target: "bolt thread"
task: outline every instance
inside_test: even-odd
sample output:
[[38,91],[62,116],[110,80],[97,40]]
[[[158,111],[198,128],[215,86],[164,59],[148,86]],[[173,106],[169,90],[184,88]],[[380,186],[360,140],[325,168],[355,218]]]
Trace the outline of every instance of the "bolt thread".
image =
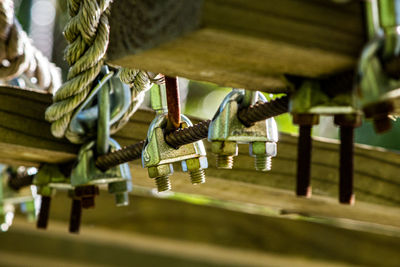
[[216,167],[222,169],[231,169],[233,168],[233,164],[234,160],[233,156],[225,155],[217,155],[217,158]]
[[202,169],[201,169],[194,171],[190,172],[191,183],[194,185],[199,184],[205,183],[206,179],[205,175],[205,171]]
[[339,202],[345,204],[354,204],[354,193],[353,189],[354,179],[354,172],[353,174],[354,166],[354,127],[348,126],[340,126],[340,138],[341,142],[340,147],[340,167],[339,171],[340,175],[339,180]]
[[169,191],[171,188],[170,180],[168,175],[163,175],[165,176],[162,176],[155,178],[158,192]]
[[37,223],[37,228],[44,229],[46,229],[48,224],[49,214],[50,210],[51,198],[50,196],[42,196],[41,200],[41,204],[38,218]]
[[270,171],[272,167],[272,157],[270,157],[266,155],[256,155],[255,158],[255,169],[258,171]]
[[302,196],[311,197],[311,186],[310,181],[311,177],[311,163],[312,141],[311,137],[312,125],[300,125],[299,130],[298,148],[297,161],[297,171],[296,192],[297,196]]
[[82,210],[81,200],[79,199],[73,199],[72,202],[71,212],[69,226],[69,232],[72,233],[79,233],[80,226],[81,222]]
[[116,193],[115,196],[115,202],[117,207],[128,206],[129,204],[129,193],[127,192],[122,192],[120,193]]
[[269,102],[260,102],[240,110],[238,114],[238,118],[240,119],[243,124],[249,127],[255,122],[265,120],[288,112],[289,108],[289,96],[283,96],[283,97],[273,100]]

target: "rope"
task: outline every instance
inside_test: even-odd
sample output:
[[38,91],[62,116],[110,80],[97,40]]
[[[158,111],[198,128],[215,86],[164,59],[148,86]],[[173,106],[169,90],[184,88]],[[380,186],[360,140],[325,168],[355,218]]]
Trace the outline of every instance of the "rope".
[[143,71],[138,70],[134,69],[122,68],[120,72],[120,76],[121,81],[129,85],[131,89],[131,96],[132,94],[131,104],[128,110],[124,115],[118,122],[111,126],[110,133],[112,134],[116,132],[124,126],[128,122],[130,117],[135,113],[142,103],[144,99],[145,93],[151,87],[152,81],[152,75]]
[[31,44],[31,42],[27,35],[23,30],[14,16],[14,5],[13,0],[2,0],[0,3],[0,79],[8,81],[24,74],[29,78],[35,78],[37,86],[44,90],[51,92],[55,91],[61,84],[61,77],[60,70],[53,64],[49,62],[45,56]]
[[[105,56],[109,40],[109,23],[108,18],[110,11],[111,0],[68,0],[68,7],[71,18],[64,31],[65,37],[69,43],[65,53],[65,58],[70,66],[66,83],[65,83],[56,91],[53,99],[54,103],[46,110],[45,118],[52,123],[51,131],[53,135],[60,138],[66,136],[72,143],[81,143],[85,141],[80,137],[68,131],[68,126],[75,109],[85,100],[92,88],[92,83],[98,75],[105,60]],[[138,70],[122,69],[120,78],[132,87],[132,94],[131,105],[128,112],[124,115],[122,119],[113,125],[110,132],[114,133],[123,126],[137,109],[143,101],[144,93],[151,86],[149,74]]]

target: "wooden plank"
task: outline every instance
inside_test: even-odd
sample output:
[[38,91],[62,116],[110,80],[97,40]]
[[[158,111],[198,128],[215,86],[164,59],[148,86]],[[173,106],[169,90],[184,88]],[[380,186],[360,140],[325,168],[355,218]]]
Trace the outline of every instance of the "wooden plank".
[[37,165],[41,162],[63,162],[74,159],[79,147],[72,146],[66,139],[56,139],[51,135],[49,123],[45,121],[44,116],[45,109],[52,103],[52,96],[39,91],[15,88],[11,87],[0,87],[0,134],[1,138],[0,145],[2,162],[8,163],[25,164],[33,164]]
[[[0,116],[0,160],[7,163],[25,164],[38,166],[42,162],[55,163],[60,163],[72,160],[79,148],[65,140],[52,137],[49,129],[50,125],[44,120],[43,116],[46,105],[46,101],[50,101],[49,96],[35,92],[27,92],[28,98],[20,97],[8,98],[15,94],[26,93],[21,90],[1,87],[0,92],[0,112],[4,115]],[[400,154],[381,149],[357,145],[355,151],[355,190],[358,200],[381,204],[398,206],[400,202],[400,184],[398,180],[398,174],[400,170]],[[205,142],[209,155],[210,168],[206,171],[209,176],[223,179],[228,182],[237,181],[262,186],[266,186],[290,190],[294,190],[297,151],[297,137],[281,133],[278,145],[278,156],[274,158],[272,171],[266,173],[258,172],[253,169],[253,158],[249,157],[247,146],[239,146],[240,154],[235,161],[234,170],[219,170],[215,168],[215,162],[209,150],[209,143]],[[313,148],[312,171],[312,182],[314,194],[336,198],[338,187],[338,145],[337,141],[327,140],[322,141],[315,139]],[[139,110],[125,127],[115,135],[116,140],[123,146],[134,143],[145,138],[147,133],[147,128],[154,116],[153,112],[146,110]],[[30,99],[40,98],[40,101],[31,101]],[[10,105],[6,103],[12,101],[16,104]],[[220,190],[224,190],[222,184]],[[252,198],[249,191],[248,196]]]
[[223,1],[219,0],[190,1],[184,0],[146,0],[138,1],[120,0],[114,4],[111,20],[111,32],[108,56],[111,63],[127,67],[136,68],[198,80],[214,82],[220,85],[277,92],[285,91],[286,84],[283,75],[295,75],[313,77],[327,75],[353,68],[365,39],[363,29],[361,5],[357,0],[347,4],[336,4],[331,1],[315,0],[273,0],[269,1],[257,0],[252,1],[240,0]]
[[132,256],[138,261],[159,261],[176,260],[176,266],[179,262],[209,264],[232,266],[236,264],[240,266],[254,266],[272,265],[268,260],[275,260],[277,265],[290,266],[312,263],[321,265],[336,264],[371,266],[395,266],[399,261],[398,247],[400,246],[400,238],[399,234],[378,233],[362,230],[352,230],[335,223],[327,224],[306,216],[267,215],[250,208],[247,212],[213,206],[202,199],[197,200],[201,205],[186,202],[142,196],[131,196],[131,206],[116,209],[112,197],[103,191],[96,201],[96,209],[84,211],[80,238],[66,234],[69,214],[70,200],[65,193],[59,194],[53,199],[48,232],[34,229],[34,225],[27,225],[18,220],[16,225],[7,233],[0,235],[0,245],[2,253],[29,253],[39,257],[73,261],[100,264],[122,265],[126,262],[133,263]]
[[[104,192],[98,200],[96,212],[84,212],[84,223],[106,228],[115,227],[123,231],[120,236],[130,236],[126,233],[137,232],[195,242],[211,243],[220,246],[236,245],[238,250],[254,250],[258,253],[271,253],[279,259],[289,254],[294,257],[316,257],[321,261],[340,261],[357,264],[376,263],[378,254],[385,258],[395,259],[394,252],[400,235],[399,186],[397,180],[400,163],[400,155],[386,150],[360,146],[356,147],[356,194],[359,201],[354,207],[339,205],[336,200],[337,188],[338,146],[336,142],[319,140],[314,140],[313,183],[315,196],[311,199],[296,198],[293,194],[297,137],[281,133],[278,156],[273,163],[273,170],[268,173],[255,172],[253,168],[253,159],[249,157],[246,146],[240,146],[240,154],[236,160],[234,171],[217,170],[210,155],[210,167],[207,171],[207,183],[200,186],[191,186],[187,174],[177,171],[171,178],[174,191],[183,193],[159,195],[166,200],[153,206],[146,202],[153,202],[146,196],[132,196],[130,208],[114,209],[112,197]],[[78,147],[70,144],[65,140],[55,139],[49,133],[49,124],[43,120],[43,113],[50,100],[49,95],[35,92],[2,87],[0,91],[0,129],[6,128],[11,134],[0,136],[0,160],[37,165],[43,162],[66,162],[74,158]],[[144,138],[149,124],[155,115],[152,111],[141,110],[136,113],[128,124],[115,137],[122,145],[128,145]],[[143,191],[138,185],[151,189],[155,182],[148,178],[145,170],[136,162],[131,163],[136,195]],[[57,194],[52,207],[52,219],[67,221],[69,202],[64,194]],[[350,255],[347,248],[338,243],[358,247],[360,252],[372,248],[375,252],[374,260],[364,252]],[[206,229],[223,229],[215,225],[220,225],[231,234],[236,233],[233,239],[215,232],[205,233]],[[37,240],[37,234],[19,228],[19,234],[12,236],[13,241],[24,235],[35,236],[30,240]],[[207,206],[177,204],[174,200],[182,200]],[[185,222],[187,229],[179,224],[171,226],[171,218],[178,222]],[[331,242],[329,236],[341,236],[336,244]],[[202,221],[201,228],[196,224],[188,224],[188,222]],[[253,231],[262,225],[263,231]],[[205,143],[209,153],[209,144]],[[88,245],[80,243],[79,247]],[[317,255],[312,253],[322,251]],[[316,250],[321,247],[326,249]]]

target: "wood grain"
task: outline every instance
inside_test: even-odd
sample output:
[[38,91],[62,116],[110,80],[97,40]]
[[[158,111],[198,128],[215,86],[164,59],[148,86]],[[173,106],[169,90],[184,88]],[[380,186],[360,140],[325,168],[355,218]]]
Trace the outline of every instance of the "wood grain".
[[0,245],[2,253],[19,253],[23,256],[28,253],[47,259],[97,264],[118,265],[147,263],[151,265],[170,264],[175,260],[175,264],[195,266],[221,265],[228,266],[269,266],[273,263],[279,266],[319,266],[333,265],[396,266],[399,260],[398,248],[400,244],[400,238],[397,234],[379,233],[363,230],[346,229],[346,224],[334,223],[321,223],[317,220],[306,215],[301,216],[262,214],[250,208],[247,212],[228,208],[218,207],[203,200],[198,204],[170,199],[136,195],[130,197],[131,205],[127,207],[116,208],[110,195],[103,191],[96,199],[96,209],[83,211],[81,234],[77,237],[66,234],[70,200],[65,192],[57,194],[53,201],[50,215],[52,219],[46,232],[34,229],[34,225],[29,225],[18,219],[16,224],[8,233],[2,234]]
[[295,75],[309,77],[316,77],[334,74],[349,69],[353,69],[365,39],[362,21],[362,11],[360,2],[356,1],[346,4],[336,4],[331,1],[315,0],[278,0],[264,1],[228,0],[180,1],[144,0],[138,1],[120,0],[114,7],[111,19],[111,35],[108,55],[111,63],[127,67],[136,68],[197,80],[212,82],[225,86],[262,90],[272,92],[287,91],[284,75]]
[[[268,257],[285,265],[294,265],[301,258],[309,265],[308,259],[317,260],[318,264],[337,263],[368,265],[393,265],[397,262],[400,231],[400,185],[398,179],[400,167],[400,154],[384,150],[365,146],[356,146],[355,165],[355,190],[358,201],[354,207],[337,204],[338,172],[338,145],[335,141],[314,139],[312,170],[313,199],[295,198],[293,191],[294,185],[297,137],[281,133],[277,156],[273,161],[272,171],[267,173],[256,172],[253,168],[253,159],[248,156],[248,147],[241,144],[233,171],[215,169],[214,161],[209,149],[209,143],[205,142],[209,155],[210,168],[206,171],[208,181],[204,185],[192,186],[186,173],[180,172],[179,166],[175,166],[176,171],[171,178],[174,194],[156,195],[148,189],[154,187],[154,181],[147,177],[147,170],[142,168],[139,160],[130,163],[135,188],[128,208],[115,209],[112,196],[103,191],[96,200],[97,210],[84,212],[82,232],[94,226],[90,236],[76,242],[60,235],[60,227],[57,234],[45,237],[24,225],[18,227],[8,235],[2,235],[0,244],[6,244],[7,249],[2,250],[4,261],[19,251],[28,259],[32,252],[37,253],[39,260],[46,261],[49,250],[59,261],[66,258],[57,244],[63,244],[73,251],[75,247],[88,251],[107,251],[119,256],[122,263],[131,252],[140,257],[153,257],[154,261],[163,263],[173,261],[195,264],[200,262],[189,257],[182,259],[178,254],[157,249],[149,252],[130,247],[124,250],[110,249],[109,242],[120,248],[125,246],[128,239],[109,239],[114,235],[121,237],[133,237],[138,233],[148,236],[156,235],[168,244],[177,239],[188,253],[198,259],[197,247],[185,242],[209,244],[216,249],[233,248],[238,251],[250,251],[250,256],[261,254],[260,262]],[[39,92],[22,90],[16,88],[0,87],[0,162],[39,166],[42,162],[55,163],[67,162],[74,159],[78,148],[64,140],[51,137],[50,126],[43,118],[44,110],[51,100],[50,96]],[[132,144],[144,138],[149,124],[154,117],[154,113],[147,110],[139,110],[115,137],[123,145]],[[62,221],[65,230],[69,212],[70,202],[64,193],[59,192],[52,203],[51,219]],[[214,262],[232,265],[228,256]],[[29,244],[40,239],[42,245],[35,249]],[[24,237],[26,246],[13,245]],[[86,263],[88,258],[77,256],[76,261]],[[114,259],[99,257],[99,261],[110,262]],[[158,256],[168,254],[168,259]],[[205,265],[210,261],[199,261]],[[154,199],[155,195],[163,199]],[[348,250],[354,246],[357,250]]]
[[[54,163],[62,163],[74,159],[79,147],[71,144],[66,139],[56,139],[50,135],[50,126],[43,118],[44,111],[50,100],[49,96],[36,92],[0,87],[0,142],[0,160],[7,163],[38,165],[43,162]],[[356,146],[355,153],[355,190],[357,199],[374,203],[398,206],[400,202],[400,183],[399,179],[400,165],[400,154],[381,149],[365,146]],[[248,156],[248,146],[239,145],[240,154],[235,160],[234,170],[219,170],[215,168],[215,161],[209,150],[209,143],[205,142],[208,151],[210,167],[207,171],[208,176],[224,179],[229,185],[229,181],[237,181],[255,185],[272,187],[290,190],[294,190],[297,151],[297,137],[281,133],[278,145],[278,156],[274,158],[272,171],[266,173],[254,171],[253,158]],[[319,140],[315,139],[313,143],[312,174],[313,194],[337,198],[338,182],[338,142],[330,140]],[[133,116],[128,124],[115,135],[116,140],[123,146],[131,144],[146,138],[148,125],[154,117],[154,113],[147,110],[140,110]]]

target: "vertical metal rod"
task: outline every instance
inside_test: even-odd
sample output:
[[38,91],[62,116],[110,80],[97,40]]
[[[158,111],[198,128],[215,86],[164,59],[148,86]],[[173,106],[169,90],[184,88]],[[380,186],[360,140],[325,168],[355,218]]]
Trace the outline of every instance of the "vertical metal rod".
[[38,218],[37,223],[37,228],[44,229],[46,229],[48,224],[49,214],[51,201],[51,197],[49,196],[42,196],[41,199],[41,204]]
[[179,92],[178,81],[176,77],[170,77],[166,76],[165,79],[166,86],[168,114],[168,118],[167,131],[171,132],[178,129],[180,127],[181,119],[181,114],[180,101]]
[[340,138],[341,142],[340,147],[340,163],[339,198],[339,202],[345,204],[354,204],[355,197],[353,191],[353,180],[354,158],[354,127],[350,126],[340,126]]
[[152,109],[158,114],[163,114],[167,112],[166,93],[166,91],[165,84],[160,84],[152,87],[151,86],[150,93],[150,100]]
[[70,233],[79,233],[80,226],[81,222],[81,215],[82,211],[81,200],[79,199],[75,199],[75,197],[72,201],[71,213],[70,217],[69,230]]
[[110,135],[110,129],[109,125],[110,117],[110,99],[109,95],[110,93],[109,86],[103,85],[98,94],[98,128],[97,135],[98,133],[97,140],[97,151],[98,155],[102,155],[108,153],[109,148],[109,144],[108,140]]
[[243,99],[241,103],[241,108],[248,108],[254,101],[254,100],[257,96],[257,91],[245,90],[245,94]]
[[366,0],[365,2],[364,0],[365,9],[365,13],[367,28],[368,38],[369,40],[373,39],[376,35],[381,34],[381,30],[379,18],[379,13],[377,0]]
[[379,18],[381,26],[384,30],[400,25],[400,0],[380,0],[379,2],[378,0]]
[[299,125],[298,153],[297,158],[297,175],[296,192],[297,196],[303,196],[310,197],[311,195],[310,174],[311,176],[311,158],[312,142],[311,137],[312,125]]
[[385,34],[385,40],[383,54],[383,59],[390,59],[396,53],[398,53],[399,47],[399,34],[398,34],[400,23],[400,0],[380,0],[378,2],[379,16],[380,24]]

